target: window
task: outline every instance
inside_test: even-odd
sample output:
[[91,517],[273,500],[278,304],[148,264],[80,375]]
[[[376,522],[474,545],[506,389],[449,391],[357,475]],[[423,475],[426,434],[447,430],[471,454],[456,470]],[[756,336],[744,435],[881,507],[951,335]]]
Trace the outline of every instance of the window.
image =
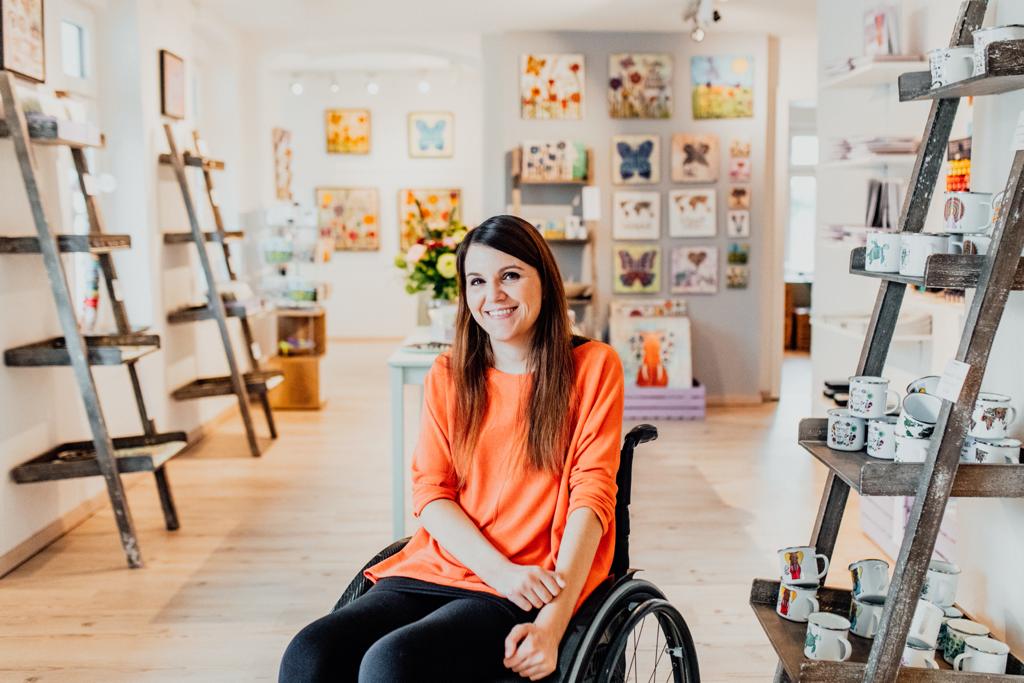
[[61,57],[63,74],[78,79],[85,79],[87,75],[86,69],[85,44],[85,32],[82,26],[62,19],[61,24]]
[[814,104],[792,103],[790,107],[789,178],[789,192],[785,262],[786,281],[807,281],[814,275],[814,251],[816,228],[816,166],[818,162],[819,143],[816,131],[816,110]]

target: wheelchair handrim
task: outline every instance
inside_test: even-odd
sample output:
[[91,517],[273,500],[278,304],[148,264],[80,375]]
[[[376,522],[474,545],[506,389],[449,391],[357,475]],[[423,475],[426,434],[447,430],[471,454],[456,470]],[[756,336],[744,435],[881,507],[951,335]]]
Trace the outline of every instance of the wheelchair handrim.
[[[661,632],[665,637],[664,651],[668,652],[674,683],[699,683],[699,674],[693,642],[682,616],[666,599],[653,599],[645,602],[632,611],[626,621],[615,636],[605,655],[600,671],[600,681],[613,681],[612,674],[620,655],[624,653],[630,634],[648,617],[653,615],[656,619]],[[637,659],[635,652],[629,667],[623,675],[623,681],[629,678]],[[638,640],[634,638],[634,646],[638,645]],[[648,680],[655,680],[653,674]],[[660,657],[654,662],[656,667]],[[657,651],[657,634],[655,642]]]

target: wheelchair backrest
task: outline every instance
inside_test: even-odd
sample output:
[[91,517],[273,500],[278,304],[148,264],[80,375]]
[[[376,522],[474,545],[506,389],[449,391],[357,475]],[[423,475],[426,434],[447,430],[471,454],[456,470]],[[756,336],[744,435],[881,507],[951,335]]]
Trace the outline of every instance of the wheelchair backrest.
[[649,424],[641,424],[631,429],[625,437],[620,454],[620,462],[616,480],[618,490],[615,509],[616,537],[611,572],[613,577],[618,578],[624,575],[629,568],[629,534],[630,530],[629,509],[631,494],[632,470],[634,449],[637,445],[656,439],[658,435],[657,428]]

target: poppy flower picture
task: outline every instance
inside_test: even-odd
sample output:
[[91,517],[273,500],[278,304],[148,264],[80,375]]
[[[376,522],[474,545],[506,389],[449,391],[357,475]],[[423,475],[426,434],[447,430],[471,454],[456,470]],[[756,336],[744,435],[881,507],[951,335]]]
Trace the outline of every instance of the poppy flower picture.
[[671,117],[673,112],[672,85],[673,64],[671,55],[664,54],[616,53],[609,57],[609,86],[608,91],[609,113],[612,118],[666,119]]
[[583,108],[583,91],[585,79],[584,58],[583,54],[525,54],[521,56],[520,73],[520,95],[521,117],[525,119],[581,119]]
[[349,154],[368,154],[370,150],[370,132],[371,118],[370,111],[366,109],[328,109],[325,113],[326,143],[328,153]]

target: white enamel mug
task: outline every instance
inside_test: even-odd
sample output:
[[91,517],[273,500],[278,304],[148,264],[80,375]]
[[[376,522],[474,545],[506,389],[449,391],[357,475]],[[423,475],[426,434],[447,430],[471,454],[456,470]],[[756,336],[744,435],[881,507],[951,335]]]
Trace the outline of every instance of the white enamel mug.
[[937,650],[943,650],[944,648],[945,640],[948,622],[953,619],[960,619],[964,618],[963,612],[954,606],[944,607],[943,610],[944,614],[942,626],[940,628],[937,644]]
[[901,665],[907,667],[935,669],[940,668],[934,658],[935,654],[934,648],[928,646],[916,641],[909,641],[905,644],[901,659]]
[[867,454],[872,457],[888,460],[895,460],[895,432],[898,418],[894,416],[886,416],[868,420],[866,443]]
[[[850,376],[849,381],[849,399],[847,407],[853,417],[874,418],[883,416],[900,405],[900,397],[897,392],[888,390],[889,380],[881,377],[873,376]],[[895,397],[895,401],[890,405],[887,400],[891,396]]]
[[1002,674],[1006,673],[1007,659],[1010,650],[1006,644],[991,638],[974,636],[966,639],[965,644],[965,651],[954,660],[953,669],[958,672],[980,672]]
[[1006,438],[995,440],[984,440],[971,437],[967,437],[971,442],[969,448],[966,444],[961,454],[963,461],[978,464],[1020,464],[1020,455],[1021,441],[1013,438]]
[[971,77],[974,71],[974,46],[942,48],[934,49],[928,52],[930,70],[932,77],[932,88],[938,88]]
[[894,461],[898,463],[923,463],[927,460],[927,456],[931,445],[931,438],[916,438],[897,435],[895,438]]
[[808,586],[788,585],[784,583],[780,585],[776,610],[777,614],[785,619],[796,622],[806,622],[810,614],[819,611],[820,606],[817,597],[817,586]]
[[848,409],[837,408],[827,411],[828,419],[827,444],[832,449],[847,451],[858,451],[864,448],[866,436],[866,419],[851,415]]
[[921,393],[931,395],[936,393],[941,377],[935,375],[922,377],[914,381],[907,385],[906,390],[906,394]]
[[991,245],[992,237],[985,235],[976,234],[965,236],[962,249],[963,254],[972,255],[986,255]]
[[887,594],[889,586],[888,563],[880,559],[863,559],[850,564],[849,568],[853,581],[852,596],[857,599],[884,599]]
[[917,604],[907,638],[907,642],[915,641],[934,650],[937,646],[938,635],[944,614],[942,609],[936,605],[924,599],[918,599]]
[[914,277],[920,277],[924,275],[926,264],[928,257],[934,254],[940,254],[949,252],[949,240],[948,235],[938,235],[926,233],[901,233],[900,265],[899,274]]
[[959,191],[946,193],[943,213],[946,231],[950,233],[980,233],[989,229],[992,223],[994,202],[993,193],[970,192]]
[[960,568],[955,564],[938,560],[931,560],[922,586],[921,597],[941,608],[952,606],[955,600],[960,572]]
[[887,231],[870,231],[867,235],[867,243],[865,251],[865,270],[871,272],[888,272],[895,273],[899,271],[899,259],[901,239],[900,233]]
[[965,640],[970,637],[986,637],[990,635],[990,631],[986,626],[966,619],[950,619],[946,624],[946,629],[942,644],[943,659],[952,666],[957,656],[965,652]]
[[[784,583],[793,586],[817,586],[820,579],[827,574],[829,566],[829,558],[823,554],[816,554],[814,547],[808,546],[782,548],[777,552],[781,569],[781,578]],[[823,568],[819,572],[818,565],[819,559],[823,564]]]
[[926,438],[932,436],[942,405],[941,399],[933,395],[921,393],[907,394],[902,403],[902,408],[899,418],[896,434],[916,438]]
[[809,616],[804,649],[805,656],[810,659],[834,661],[847,661],[852,654],[852,647],[848,639],[850,624],[849,620],[839,615],[817,611]]
[[1005,26],[991,27],[979,29],[972,33],[974,49],[974,68],[973,75],[977,76],[985,74],[987,69],[987,46],[994,42],[1024,39],[1024,25],[1007,25]]
[[876,635],[884,609],[885,597],[873,598],[860,599],[856,598],[851,600],[850,619],[850,632],[862,638],[871,639]]
[[994,440],[1005,438],[1009,424],[1016,419],[1017,411],[1011,404],[1012,400],[1010,396],[989,392],[980,392],[977,398],[968,434],[981,439]]

